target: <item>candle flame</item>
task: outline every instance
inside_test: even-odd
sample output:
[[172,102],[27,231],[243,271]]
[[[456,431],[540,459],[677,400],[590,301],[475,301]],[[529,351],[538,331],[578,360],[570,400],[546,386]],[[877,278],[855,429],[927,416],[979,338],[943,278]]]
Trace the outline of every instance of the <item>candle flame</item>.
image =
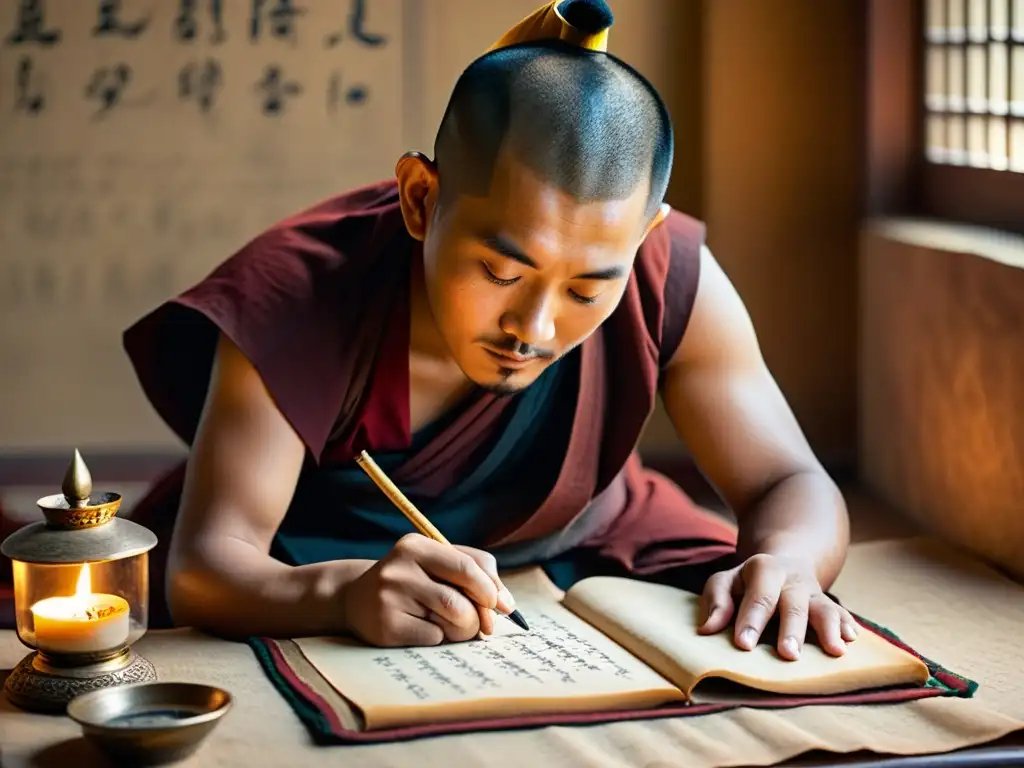
[[81,568],[76,587],[75,596],[81,598],[91,595],[91,578],[89,564],[85,563]]

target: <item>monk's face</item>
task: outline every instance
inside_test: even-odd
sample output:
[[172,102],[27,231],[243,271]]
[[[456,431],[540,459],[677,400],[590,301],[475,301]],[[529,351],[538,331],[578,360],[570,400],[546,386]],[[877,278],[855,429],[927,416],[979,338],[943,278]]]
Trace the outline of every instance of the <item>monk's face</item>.
[[530,385],[549,366],[585,340],[615,310],[625,290],[636,253],[651,222],[645,211],[647,192],[644,184],[628,199],[580,204],[513,160],[501,160],[497,166],[489,196],[428,195],[423,249],[425,286],[429,305],[439,334],[455,362],[474,383],[495,392],[511,393]]

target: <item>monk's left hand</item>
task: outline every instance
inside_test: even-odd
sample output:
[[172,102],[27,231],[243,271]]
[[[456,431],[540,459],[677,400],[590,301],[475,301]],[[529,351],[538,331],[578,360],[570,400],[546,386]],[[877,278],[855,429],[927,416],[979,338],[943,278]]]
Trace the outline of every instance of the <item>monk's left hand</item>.
[[804,645],[808,625],[814,629],[820,645],[827,653],[837,656],[845,654],[846,645],[857,637],[856,622],[847,610],[838,605],[826,595],[819,584],[812,563],[759,553],[734,568],[714,574],[708,579],[701,597],[700,634],[713,634],[725,630],[735,616],[733,632],[736,646],[749,651],[756,646],[769,620],[777,613],[779,621],[778,652],[783,659],[797,660]]

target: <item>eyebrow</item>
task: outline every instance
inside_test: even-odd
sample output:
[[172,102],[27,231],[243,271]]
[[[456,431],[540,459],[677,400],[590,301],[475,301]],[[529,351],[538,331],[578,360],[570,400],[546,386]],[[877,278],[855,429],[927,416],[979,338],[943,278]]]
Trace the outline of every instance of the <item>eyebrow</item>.
[[[502,256],[534,269],[538,268],[536,262],[504,235],[498,234],[479,238],[481,243],[489,249]],[[620,265],[604,269],[577,275],[572,279],[589,280],[613,280],[622,277],[626,271]]]

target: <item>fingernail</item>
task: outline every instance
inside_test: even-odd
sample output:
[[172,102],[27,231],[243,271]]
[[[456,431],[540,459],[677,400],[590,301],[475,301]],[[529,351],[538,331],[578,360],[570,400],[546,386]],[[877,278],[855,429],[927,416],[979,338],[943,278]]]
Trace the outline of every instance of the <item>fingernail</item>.
[[782,648],[787,655],[794,659],[798,658],[800,654],[800,650],[799,645],[795,637],[789,636],[782,641]]
[[849,642],[854,640],[859,635],[856,626],[851,623],[847,622],[843,624],[842,633],[844,638]]
[[515,602],[510,592],[503,586],[498,593],[498,606],[499,610],[507,614],[515,610]]
[[747,649],[752,649],[756,643],[757,639],[757,632],[752,628],[746,628],[741,633],[739,637],[740,645]]

